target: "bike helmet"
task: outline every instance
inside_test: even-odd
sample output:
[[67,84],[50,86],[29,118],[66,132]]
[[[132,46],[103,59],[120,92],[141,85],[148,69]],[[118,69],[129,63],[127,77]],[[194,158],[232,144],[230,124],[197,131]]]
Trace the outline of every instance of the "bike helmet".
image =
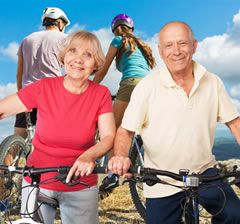
[[128,15],[124,14],[117,14],[119,15],[115,16],[113,20],[112,19],[111,27],[113,34],[114,32],[114,31],[118,26],[123,25],[124,25],[132,29],[133,31],[134,29],[134,25],[133,21]]
[[42,19],[43,26],[45,25],[44,20],[47,18],[54,19],[56,20],[60,18],[61,19],[66,23],[66,26],[70,24],[70,22],[66,15],[61,9],[53,7],[49,7],[47,8],[43,11],[43,15],[41,19]]

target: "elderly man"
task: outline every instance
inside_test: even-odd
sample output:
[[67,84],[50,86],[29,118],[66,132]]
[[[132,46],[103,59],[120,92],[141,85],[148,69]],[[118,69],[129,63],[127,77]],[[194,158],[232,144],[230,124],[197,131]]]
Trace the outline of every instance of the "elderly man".
[[[109,162],[108,166],[111,171],[120,175],[126,174],[131,163],[128,157],[128,153],[131,143],[132,136],[136,132],[141,134],[145,150],[144,154],[145,166],[149,167],[177,172],[181,169],[188,169],[192,172],[213,175],[218,172],[214,167],[216,161],[212,153],[212,148],[214,140],[214,135],[217,122],[226,123],[240,145],[240,120],[238,112],[230,100],[219,77],[206,70],[203,66],[191,59],[197,48],[197,42],[190,27],[184,22],[170,22],[161,29],[159,35],[159,52],[166,66],[154,72],[139,83],[135,89],[115,139],[114,150],[115,155]],[[157,184],[151,187],[144,185],[144,193],[146,197],[147,223],[166,224],[180,223],[183,210],[181,204],[185,198],[185,194],[178,188],[167,185]],[[212,218],[213,223],[240,223],[240,202],[232,189],[222,181],[217,181],[213,184],[221,186],[226,196],[226,203],[221,213]],[[200,201],[204,208],[212,214],[216,214],[222,207],[223,201],[222,191],[211,188],[200,192]],[[182,185],[182,183],[172,181],[172,184]]]

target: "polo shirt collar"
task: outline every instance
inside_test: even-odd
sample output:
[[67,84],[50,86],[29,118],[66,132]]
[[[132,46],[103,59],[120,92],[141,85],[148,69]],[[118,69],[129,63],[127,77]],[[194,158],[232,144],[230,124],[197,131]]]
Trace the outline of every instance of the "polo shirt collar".
[[[165,65],[159,70],[161,71],[160,74],[162,82],[165,86],[170,88],[173,87],[177,86],[177,85],[174,81],[166,65]],[[193,70],[194,74],[195,82],[199,83],[199,82],[206,73],[207,69],[198,63],[194,61],[193,62]]]

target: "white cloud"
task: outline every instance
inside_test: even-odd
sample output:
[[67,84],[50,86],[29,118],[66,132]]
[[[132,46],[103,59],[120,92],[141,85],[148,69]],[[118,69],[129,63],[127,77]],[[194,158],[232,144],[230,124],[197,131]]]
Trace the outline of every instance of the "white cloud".
[[16,92],[17,91],[16,84],[17,83],[9,83],[5,85],[0,85],[0,99],[1,99]]
[[234,99],[232,99],[232,101],[236,106],[239,113],[240,113],[240,100]]
[[235,97],[239,96],[240,98],[240,84],[236,85],[231,88],[230,89],[230,94],[234,97]]
[[6,48],[0,47],[0,52],[1,54],[10,58],[16,62],[17,60],[17,53],[19,46],[19,44],[15,42],[11,42],[11,44],[10,42]]
[[105,54],[107,53],[108,49],[113,38],[114,37],[110,29],[108,28],[101,28],[101,29],[93,31],[93,32],[99,39],[101,43],[102,47],[103,50]]
[[[0,121],[0,142],[6,137],[9,135],[13,134],[15,118],[15,116],[14,116],[1,120]],[[16,92],[17,88],[15,83],[9,83],[5,85],[0,85],[0,99],[1,99]]]
[[232,32],[234,39],[236,36],[236,40],[239,41],[240,29],[240,9],[237,14],[234,15],[233,20],[234,25],[232,29],[231,30],[231,34]]
[[[115,65],[115,61],[113,61],[102,83],[104,85],[108,86],[112,94],[116,94],[117,90],[118,89],[121,76],[121,73],[117,70]],[[107,53],[108,49],[113,38],[114,37],[110,29],[108,28],[103,28],[92,32],[98,37],[100,42],[101,42],[102,48],[105,54]]]
[[239,27],[240,27],[240,9],[236,15],[234,15],[233,20],[234,24]]
[[205,66],[211,71],[217,74],[222,78],[230,82],[239,82],[239,77],[240,69],[239,65],[240,51],[240,10],[233,18],[233,26],[225,33],[221,35],[211,36],[212,37],[207,37],[200,42],[196,53],[194,58]]
[[84,25],[80,25],[76,23],[77,24],[75,24],[68,29],[66,31],[67,34],[81,30],[84,30],[86,26]]
[[13,134],[14,130],[14,128],[15,116],[12,116],[3,120],[0,120],[0,141],[1,143],[3,139],[8,136],[12,134]]
[[159,54],[158,49],[158,44],[157,42],[158,34],[155,34],[154,36],[145,40],[145,41],[151,48],[156,61],[157,67],[159,67],[163,65],[163,62]]

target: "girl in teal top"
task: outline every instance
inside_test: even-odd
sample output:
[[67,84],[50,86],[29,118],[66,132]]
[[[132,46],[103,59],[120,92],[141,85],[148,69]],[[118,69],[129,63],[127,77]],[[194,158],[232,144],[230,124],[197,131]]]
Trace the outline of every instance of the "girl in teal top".
[[120,85],[116,97],[116,99],[113,106],[114,110],[115,120],[117,128],[120,126],[124,112],[129,102],[131,94],[134,88],[141,79],[146,76],[149,72],[155,65],[155,61],[153,56],[152,51],[149,46],[145,44],[142,40],[138,38],[133,34],[134,26],[133,21],[130,17],[125,14],[119,14],[113,19],[111,27],[113,32],[115,36],[111,43],[107,54],[105,63],[101,70],[96,73],[93,81],[99,83],[103,80],[114,58],[115,58],[117,68],[122,74]]
[[[96,73],[93,81],[98,83],[102,81],[106,74],[114,58],[115,58],[117,68],[122,74],[120,85],[116,96],[116,100],[114,101],[113,108],[116,126],[117,128],[120,126],[123,116],[124,112],[128,105],[132,91],[139,81],[148,74],[150,70],[154,67],[155,63],[150,47],[145,44],[142,40],[138,38],[133,34],[134,26],[133,21],[130,17],[125,14],[119,14],[113,19],[111,27],[113,32],[115,36],[111,43],[107,53],[105,62],[101,70]],[[104,193],[109,192],[115,187],[119,185],[119,178],[117,174],[109,173],[103,180],[101,185],[99,187],[100,192]],[[111,152],[109,156],[111,157]]]

